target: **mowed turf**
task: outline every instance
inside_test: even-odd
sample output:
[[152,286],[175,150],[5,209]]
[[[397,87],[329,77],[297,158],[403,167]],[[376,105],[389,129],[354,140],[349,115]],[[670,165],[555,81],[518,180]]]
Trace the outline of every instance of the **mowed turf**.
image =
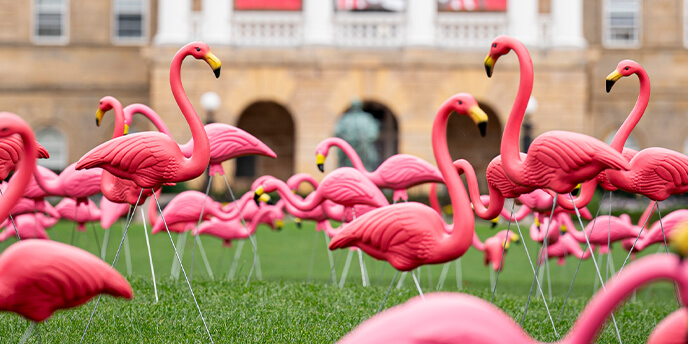
[[[237,276],[229,281],[227,277],[237,245],[228,249],[213,237],[201,237],[207,258],[215,279],[209,277],[197,246],[193,255],[193,288],[215,343],[332,343],[350,331],[359,323],[375,314],[395,273],[387,263],[364,257],[372,287],[362,288],[358,256],[354,253],[346,285],[343,290],[329,282],[330,271],[323,233],[314,234],[313,224],[308,222],[299,230],[289,220],[282,231],[273,232],[263,225],[257,231],[257,242],[261,265],[261,282],[254,275],[247,286],[246,281],[252,262],[251,244],[247,243],[237,265]],[[176,282],[169,277],[174,255],[167,233],[150,236],[160,301],[155,302],[143,225],[132,225],[128,236],[131,259],[131,281],[135,296],[131,302],[103,296],[84,341],[92,343],[205,343],[209,340],[182,274]],[[591,260],[582,263],[569,300],[560,320],[559,313],[579,260],[570,257],[564,267],[551,260],[549,275],[552,281],[542,280],[542,286],[560,338],[567,332],[591,296],[597,274]],[[644,342],[656,323],[678,308],[671,283],[661,282],[639,291],[635,301],[626,303],[615,315],[624,343]],[[535,243],[528,238],[520,244],[510,246],[504,261],[504,271],[499,275],[494,304],[520,323],[534,275],[523,247],[527,247],[533,260],[538,251]],[[39,326],[29,342],[79,342],[95,301],[78,308],[59,312]],[[490,300],[490,272],[483,264],[483,253],[471,248],[461,259],[462,291]],[[556,341],[541,295],[533,293],[523,328],[538,340]],[[0,313],[0,338],[3,343],[18,342],[28,325],[27,321],[13,314]],[[385,308],[402,303],[418,294],[409,274],[401,288],[392,290]],[[420,282],[425,293],[435,291],[443,265],[421,268]],[[92,227],[88,225],[88,231],[74,236],[75,244],[96,254],[99,250]],[[72,223],[62,222],[48,232],[52,239],[69,243],[73,239]],[[121,225],[115,224],[109,237],[106,260],[112,263],[121,237]],[[457,292],[456,266],[452,262],[442,291]],[[186,273],[191,275],[193,240],[188,236],[183,259]],[[478,222],[477,233],[483,240],[505,227],[505,223],[493,231],[486,222]],[[348,250],[334,252],[336,276],[340,278]],[[601,343],[618,343],[613,326],[608,326],[599,339]],[[627,254],[614,245],[613,263],[618,270]],[[123,251],[117,269],[128,276],[126,256]],[[102,244],[104,231],[96,225],[98,243]],[[653,253],[658,249],[655,245],[646,251]],[[172,238],[177,245],[177,235],[173,233]],[[314,262],[309,279],[312,256]],[[603,279],[607,275],[601,265]]]

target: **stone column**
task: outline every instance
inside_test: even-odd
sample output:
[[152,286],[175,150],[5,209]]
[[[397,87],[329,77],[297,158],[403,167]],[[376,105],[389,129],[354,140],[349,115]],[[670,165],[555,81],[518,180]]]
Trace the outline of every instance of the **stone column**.
[[507,7],[508,29],[508,34],[518,39],[526,45],[538,45],[538,0],[517,0],[519,1],[509,0]]
[[437,16],[437,0],[407,0],[407,44],[413,46],[430,46],[434,45],[435,25],[435,20]]
[[153,43],[160,45],[177,45],[187,43],[189,36],[190,25],[189,20],[191,8],[191,4],[190,0],[158,0],[158,19],[157,17],[158,26],[157,33]]
[[233,11],[233,1],[227,0],[203,0],[202,8],[203,16],[202,38],[206,43],[213,44],[230,44],[230,32],[231,28],[230,21],[231,15]]
[[331,0],[303,0],[304,32],[304,42],[308,45],[331,45],[333,41],[333,28],[334,2]]
[[552,42],[553,46],[558,47],[583,48],[587,46],[587,42],[583,36],[583,5],[581,0],[552,0],[551,14],[552,32]]

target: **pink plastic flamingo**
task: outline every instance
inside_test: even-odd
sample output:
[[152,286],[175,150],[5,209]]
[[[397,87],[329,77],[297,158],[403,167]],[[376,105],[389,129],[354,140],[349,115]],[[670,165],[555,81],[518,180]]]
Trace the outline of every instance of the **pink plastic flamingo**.
[[328,174],[322,181],[316,190],[304,199],[302,199],[294,194],[286,183],[275,178],[268,179],[254,191],[256,199],[265,193],[276,191],[289,203],[298,209],[308,211],[320,206],[323,201],[328,199],[336,203],[349,207],[356,205],[366,205],[374,207],[381,207],[389,204],[387,200],[379,189],[372,182],[356,169],[346,167],[342,167],[335,170]]
[[449,225],[431,208],[422,204],[413,202],[396,204],[376,209],[354,220],[335,236],[329,246],[331,250],[345,247],[356,246],[374,258],[387,261],[398,270],[409,271],[425,264],[438,264],[454,260],[464,254],[471,245],[474,232],[474,218],[465,189],[452,164],[446,141],[446,128],[449,116],[454,111],[459,114],[470,116],[476,125],[484,127],[488,117],[478,106],[474,97],[464,92],[451,97],[443,103],[434,120],[432,138],[434,155],[448,189],[453,208],[453,224]]
[[[13,216],[16,229],[19,233],[19,236],[22,240],[35,238],[36,239],[50,239],[45,229],[53,226],[57,223],[58,218],[44,216],[46,215],[40,214],[26,214],[17,216]],[[4,241],[10,238],[16,237],[15,227],[10,223],[0,234],[0,241]]]
[[544,133],[533,140],[527,155],[522,155],[519,151],[520,128],[525,114],[526,106],[532,92],[533,80],[533,67],[528,51],[522,43],[510,36],[499,36],[493,41],[490,52],[485,60],[485,66],[488,76],[491,76],[494,65],[498,58],[512,50],[516,53],[519,61],[521,77],[517,96],[506,124],[500,150],[503,169],[509,179],[519,185],[534,188],[547,188],[559,193],[569,193],[580,183],[593,179],[600,171],[607,169],[619,169],[628,170],[630,166],[620,153],[600,140],[578,133],[562,131],[552,131]]
[[[222,205],[208,197],[202,192],[190,190],[182,192],[175,196],[167,205],[163,210],[163,216],[170,231],[183,232],[189,229],[186,223],[191,223],[191,228],[195,227],[201,214],[201,208],[203,208],[204,219],[208,219],[212,216],[224,220],[230,220],[236,217],[225,213],[222,209]],[[161,221],[155,221],[152,228],[152,235],[165,230],[165,224]]]
[[[590,222],[584,229],[589,239],[590,244],[597,245],[607,245],[608,241],[614,242],[629,238],[636,238],[640,232],[641,228],[631,223],[630,217],[626,214],[623,214],[618,217],[605,215],[597,217],[595,221]],[[579,242],[586,243],[586,239],[585,235],[582,231],[578,231],[571,221],[567,214],[565,217],[561,217],[568,233]],[[568,217],[568,221],[564,220]]]
[[681,344],[681,341],[685,341],[685,338],[688,338],[688,310],[684,307],[683,307],[675,311],[665,318],[657,325],[648,338],[647,344]]
[[[130,180],[117,177],[107,171],[103,171],[101,179],[101,186],[103,194],[108,200],[117,203],[123,203],[132,205],[136,204],[141,205],[151,196],[153,191],[150,189],[146,189],[141,192],[141,188],[137,184]],[[99,127],[104,114],[109,110],[114,109],[115,117],[115,126],[112,139],[128,134],[128,127],[124,122],[124,114],[121,103],[115,97],[107,96],[101,99],[99,103],[99,107],[96,113],[96,123]]]
[[279,206],[271,205],[264,205],[258,211],[252,220],[247,224],[248,228],[244,227],[239,219],[235,219],[228,221],[224,221],[218,218],[213,218],[207,221],[202,222],[197,232],[198,234],[215,236],[223,240],[223,245],[231,248],[231,240],[245,239],[254,233],[259,224],[264,223],[268,225],[273,229],[281,229],[283,225],[283,214]]
[[[223,175],[224,171],[221,165],[222,162],[235,158],[248,155],[261,155],[276,158],[276,154],[264,143],[249,133],[239,128],[223,123],[212,123],[204,126],[206,132],[209,140],[210,150],[210,160],[209,175]],[[171,136],[168,128],[156,112],[146,105],[140,104],[132,104],[124,108],[124,113],[125,123],[128,127],[131,123],[134,114],[139,113],[143,115],[151,121],[159,131]],[[179,145],[184,156],[188,158],[192,155],[194,143],[192,138],[185,144]]]
[[74,199],[68,198],[63,198],[55,207],[61,218],[76,222],[77,224],[77,229],[81,231],[86,231],[85,223],[100,221],[101,215],[101,211],[94,202],[90,200],[86,203],[77,203]]
[[220,61],[211,53],[207,44],[198,41],[187,44],[178,51],[173,59],[170,70],[170,83],[174,97],[191,129],[192,136],[195,142],[192,156],[188,159],[184,157],[176,141],[163,133],[155,132],[143,132],[125,136],[110,140],[93,149],[81,158],[77,163],[77,169],[88,169],[96,167],[101,167],[116,176],[133,181],[142,188],[151,188],[165,184],[171,184],[185,181],[200,176],[205,170],[210,158],[208,137],[199,118],[185,94],[181,81],[180,71],[182,62],[185,57],[190,55],[197,59],[204,59],[212,68],[218,78],[220,71]]
[[18,134],[23,142],[23,147],[18,151],[20,155],[17,165],[17,171],[10,182],[0,202],[0,221],[7,218],[12,208],[23,195],[36,167],[36,157],[38,154],[38,146],[35,140],[35,136],[33,132],[26,122],[17,115],[7,112],[0,112],[0,138],[8,137],[14,134]]
[[[637,155],[638,151],[624,146],[632,131],[643,116],[649,102],[650,92],[650,85],[649,78],[645,70],[637,62],[630,60],[624,60],[619,63],[614,71],[607,76],[606,81],[606,89],[608,93],[615,83],[623,76],[637,75],[640,83],[639,94],[635,104],[633,108],[615,135],[612,141],[611,146],[618,151],[622,152],[624,158],[630,161]],[[584,205],[588,204],[594,194],[595,186],[598,184],[604,189],[608,191],[614,191],[618,189],[608,179],[605,170],[598,175],[596,179],[588,182],[583,185],[580,195],[576,201],[576,205]],[[560,204],[567,209],[573,209],[573,204],[568,200],[564,199]]]
[[[486,239],[484,243],[480,241],[479,237],[474,232],[472,246],[478,250],[484,252],[484,262],[485,266],[491,265],[491,268],[496,272],[504,268],[504,263],[502,260],[502,254],[508,249],[511,242],[519,242],[519,237],[512,231],[503,230]],[[506,239],[508,234],[508,240]]]
[[131,300],[133,293],[131,287],[121,274],[97,257],[81,249],[58,242],[46,240],[28,240],[12,244],[0,257],[0,310],[15,312],[32,321],[41,322],[50,317],[56,310],[75,307],[85,303],[93,297],[102,293]]
[[[11,135],[0,138],[0,180],[6,179],[10,173],[14,171],[23,151],[23,145],[21,137],[18,135]],[[49,158],[49,155],[47,151],[43,146],[36,142],[38,153],[37,158]]]
[[[569,256],[573,256],[579,259],[586,259],[590,257],[592,250],[587,250],[583,251],[578,241],[570,235],[562,234],[556,242],[547,245],[547,256],[549,259],[558,258],[557,263],[559,265],[565,265],[565,258]],[[541,254],[537,256],[544,258],[540,262],[541,265],[545,259]]]
[[[434,293],[425,296],[424,300],[419,297],[414,298],[402,305],[391,308],[362,323],[337,343],[351,343],[362,344],[369,343],[396,343],[400,344],[423,343],[499,343],[507,341],[511,343],[537,343],[524,332],[520,326],[501,310],[483,299],[470,295],[458,293]],[[688,301],[688,267],[676,256],[658,255],[643,258],[627,268],[627,272],[614,277],[607,286],[606,291],[599,291],[583,311],[569,333],[557,344],[592,343],[611,312],[634,290],[653,280],[660,279],[670,279],[677,282],[681,299],[684,304]]]
[[[12,209],[11,214],[15,216],[23,214],[32,214],[37,212],[44,213],[52,217],[59,219],[60,215],[56,210],[51,204],[44,200],[38,204],[36,201],[26,198],[21,198],[15,205]],[[40,207],[36,206],[40,203]]]
[[405,190],[413,186],[425,183],[440,182],[444,182],[438,169],[424,160],[412,155],[404,154],[397,154],[390,157],[383,161],[375,171],[371,172],[367,171],[357,153],[349,143],[340,138],[334,137],[323,140],[316,146],[316,161],[319,169],[324,173],[324,163],[331,146],[339,147],[350,159],[354,167],[371,180],[376,185],[381,188],[394,189],[393,200],[399,200],[408,201],[408,196]]
[[75,164],[70,164],[59,174],[57,178],[52,178],[53,174],[48,172],[44,174],[44,170],[40,168],[36,169],[35,178],[38,184],[44,191],[52,196],[67,197],[76,199],[78,203],[86,203],[89,197],[101,193],[101,178],[102,170],[101,168],[85,171],[79,171],[75,169]]
[[688,209],[680,209],[672,212],[663,217],[661,223],[658,221],[652,224],[652,225],[638,241],[635,246],[635,250],[640,251],[653,244],[658,243],[663,243],[665,236],[668,238],[674,230],[680,227],[679,226],[688,222]]

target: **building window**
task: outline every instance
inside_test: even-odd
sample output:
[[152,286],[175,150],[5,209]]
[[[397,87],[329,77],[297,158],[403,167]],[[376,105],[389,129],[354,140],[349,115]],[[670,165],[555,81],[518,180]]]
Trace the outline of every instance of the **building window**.
[[[640,150],[640,146],[635,136],[633,135],[629,135],[624,145],[624,147],[633,149],[638,151]],[[606,136],[604,140],[607,144],[611,144],[613,139],[616,134],[616,131],[610,133]]]
[[606,46],[613,47],[631,47],[639,45],[640,39],[640,0],[605,0],[604,7],[604,20],[603,41]]
[[68,163],[68,146],[66,136],[59,130],[52,128],[45,128],[36,132],[36,139],[40,144],[44,146],[50,155],[50,159],[38,159],[38,164],[54,171],[60,171],[66,167]]
[[35,0],[34,15],[34,23],[33,34],[34,40],[40,43],[48,43],[63,44],[67,42],[68,16],[68,0]]
[[114,37],[116,41],[125,42],[141,42],[147,35],[146,25],[147,17],[147,0],[116,0],[113,2],[114,26]]

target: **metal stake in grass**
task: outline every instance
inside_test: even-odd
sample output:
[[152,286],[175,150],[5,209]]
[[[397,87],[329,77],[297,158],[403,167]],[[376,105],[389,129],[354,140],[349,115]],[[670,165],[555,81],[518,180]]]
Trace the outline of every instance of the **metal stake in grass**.
[[[502,252],[500,257],[500,261],[498,267],[497,274],[494,285],[492,289],[492,294],[491,298],[490,303],[493,303],[496,290],[499,277],[499,273],[500,273],[507,244],[509,240],[509,234],[512,217],[516,220],[513,216],[514,212],[514,204],[515,202],[512,198],[511,206],[511,211],[507,227],[507,230],[504,243],[503,242]],[[460,261],[457,266],[457,279],[460,271]],[[457,287],[458,285],[458,279],[457,281]],[[458,289],[461,290],[461,288]]]
[[[195,253],[197,241],[199,245],[199,248],[202,252],[202,254],[205,259],[205,253],[202,247],[201,239],[197,232],[194,234],[193,232],[192,235],[196,237],[193,241],[192,252],[192,256],[190,270],[190,279],[193,280],[193,273],[195,258]],[[202,221],[205,207],[206,201],[209,197],[209,192],[212,182],[213,175],[209,174],[209,178],[204,200],[202,204],[201,210],[197,224],[194,230],[197,231]],[[204,260],[208,275],[214,280],[213,274],[207,261],[207,259]]]
[[159,299],[158,298],[158,294],[156,281],[153,263],[150,247],[149,239],[147,231],[146,222],[146,218],[144,213],[144,209],[142,207],[141,212],[143,220],[144,218],[143,223],[144,231],[148,253],[150,264],[151,269],[153,286],[154,286],[155,302],[157,303]]
[[[12,214],[9,214],[9,217],[13,225],[18,242],[19,241],[21,240],[16,224],[13,218]],[[2,190],[0,190],[0,196],[4,197]]]
[[[255,238],[255,234],[250,234],[249,238],[251,242],[253,250],[253,262],[247,278],[246,285],[249,283],[253,272],[255,269],[257,264],[260,264],[258,257],[257,247],[257,243]],[[247,228],[247,226],[242,213],[236,201],[236,199],[230,186],[227,178],[225,174],[223,174],[223,177],[228,190],[232,199],[232,203],[235,204],[236,209],[240,217],[243,226]],[[244,241],[241,241],[237,246],[237,254],[235,254],[235,261],[232,262],[232,267],[230,270],[230,279],[232,278],[236,269],[236,258],[240,256]]]

